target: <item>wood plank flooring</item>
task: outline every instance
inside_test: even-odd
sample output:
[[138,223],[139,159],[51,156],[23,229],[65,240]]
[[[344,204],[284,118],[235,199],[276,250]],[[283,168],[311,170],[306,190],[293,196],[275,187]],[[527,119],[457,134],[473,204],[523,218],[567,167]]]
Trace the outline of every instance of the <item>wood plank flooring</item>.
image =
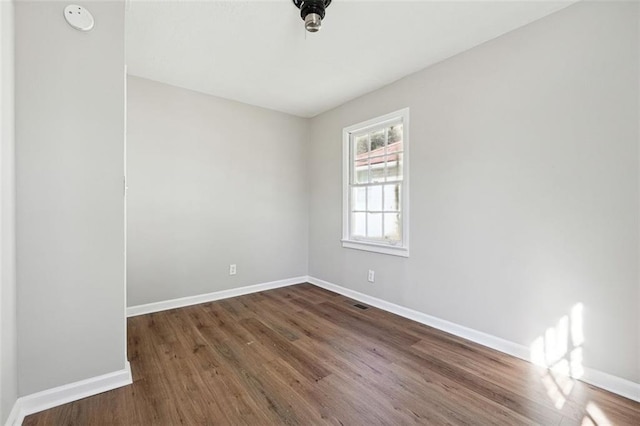
[[128,352],[134,379],[132,385],[28,416],[24,425],[226,425],[315,424],[360,425],[443,424],[514,425],[518,424],[567,425],[611,424],[640,425],[640,404],[577,381],[566,381],[526,362],[372,307],[365,310],[354,307],[355,301],[307,283],[220,301],[130,318],[128,322]]

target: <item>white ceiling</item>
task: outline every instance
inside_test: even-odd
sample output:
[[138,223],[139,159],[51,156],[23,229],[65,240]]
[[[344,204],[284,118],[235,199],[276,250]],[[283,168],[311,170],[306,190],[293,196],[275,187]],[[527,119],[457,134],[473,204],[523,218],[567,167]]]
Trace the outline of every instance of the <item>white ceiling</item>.
[[151,1],[129,0],[126,5],[126,40],[128,73],[134,75],[214,95],[305,117],[311,117],[426,67],[561,9],[575,1],[360,1],[334,0],[327,10],[322,30],[314,34],[305,33],[298,9],[289,0],[261,1]]

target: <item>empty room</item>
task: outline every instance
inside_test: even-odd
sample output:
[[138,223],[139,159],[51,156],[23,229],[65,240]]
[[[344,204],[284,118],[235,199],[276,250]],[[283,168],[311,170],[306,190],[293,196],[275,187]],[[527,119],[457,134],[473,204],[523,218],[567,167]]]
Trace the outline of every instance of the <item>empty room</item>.
[[394,1],[388,0],[62,1],[0,0],[0,425],[469,425],[640,425],[640,3],[636,1],[544,0]]

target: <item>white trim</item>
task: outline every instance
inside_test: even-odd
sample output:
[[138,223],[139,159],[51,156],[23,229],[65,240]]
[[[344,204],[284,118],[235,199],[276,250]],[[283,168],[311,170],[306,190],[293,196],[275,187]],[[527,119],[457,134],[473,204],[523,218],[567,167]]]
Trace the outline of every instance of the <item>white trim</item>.
[[307,282],[307,276],[300,276],[292,278],[252,285],[204,294],[174,299],[129,307],[127,309],[127,317],[131,317],[151,313],[198,304],[229,298],[258,292],[302,283]]
[[[531,361],[529,349],[525,346],[417,311],[310,276],[302,276],[294,278],[270,282],[212,293],[133,307],[127,309],[128,316],[132,316],[238,296],[306,282],[415,321],[438,329],[524,360]],[[125,369],[43,391],[19,398],[14,405],[5,424],[9,426],[20,426],[26,416],[38,412],[127,385],[132,383],[130,364],[127,361]],[[640,384],[590,368],[584,367],[585,375],[579,380],[630,399],[640,402]]]
[[344,248],[348,248],[369,251],[384,254],[386,254],[404,257],[409,257],[409,252],[408,248],[401,246],[395,246],[388,244],[378,244],[368,241],[346,240],[342,239],[342,245]]
[[394,123],[398,123],[402,122],[403,115],[408,114],[409,108],[405,106],[405,108],[368,120],[349,126],[344,128],[344,131],[350,133],[355,133],[368,132],[378,128],[383,128]]
[[17,364],[16,293],[16,225],[15,212],[16,208],[15,145],[15,40],[16,27],[14,17],[15,11],[14,0],[4,1],[0,0],[0,305],[2,329],[0,343],[0,361],[4,374],[5,369],[14,373],[0,378],[0,397],[3,407],[0,407],[0,424],[7,419],[11,420],[18,414],[14,404],[9,414],[4,411],[4,403],[16,398],[17,386]]
[[[489,334],[454,323],[362,293],[310,276],[307,281],[312,284],[378,308],[432,327],[521,359],[531,362],[530,350],[526,346],[497,337]],[[584,367],[584,375],[579,379],[584,382],[638,402],[640,402],[640,383],[633,382],[592,368]]]
[[584,367],[584,375],[579,380],[592,385],[622,396],[635,401],[640,402],[640,383],[636,383],[632,381],[628,380],[594,369],[588,367]]
[[[342,243],[343,248],[347,248],[405,257],[409,257],[410,200],[409,199],[410,177],[409,165],[410,161],[410,111],[408,107],[347,127],[343,128],[343,149],[342,153],[343,171],[343,195],[342,208],[343,212]],[[402,231],[402,245],[398,246],[382,244],[377,244],[372,241],[359,241],[351,238],[350,231],[351,212],[350,199],[351,183],[350,179],[351,167],[351,135],[361,132],[370,131],[375,128],[387,126],[396,122],[403,124],[403,174],[401,203]]]
[[132,383],[132,376],[129,362],[127,361],[124,369],[46,390],[22,397],[18,398],[6,423],[7,426],[20,426],[26,416],[61,405],[128,385]]
[[127,150],[128,104],[127,100],[128,92],[128,66],[125,62],[123,71],[124,99],[124,113],[123,146],[123,219],[123,261],[124,265],[123,272],[123,311],[124,319],[123,324],[124,354],[124,358],[127,359],[128,341],[127,310],[127,260],[127,237],[128,231],[127,198]]
[[529,351],[525,346],[516,344],[501,338],[494,336],[469,328],[408,308],[371,296],[310,276],[308,282],[315,285],[351,298],[378,308],[449,333],[517,357],[529,361]]

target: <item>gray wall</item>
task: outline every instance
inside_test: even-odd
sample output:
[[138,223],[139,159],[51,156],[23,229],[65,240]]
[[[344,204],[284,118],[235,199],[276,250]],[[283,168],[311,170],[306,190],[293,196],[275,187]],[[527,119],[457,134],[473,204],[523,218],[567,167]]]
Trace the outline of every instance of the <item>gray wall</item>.
[[[127,91],[127,177],[128,185],[127,210],[127,271],[128,305],[132,306],[299,276],[306,275],[308,238],[307,152],[308,120],[130,76]],[[228,272],[230,263],[237,263],[237,275],[231,277]]]
[[[630,380],[640,382],[638,328],[638,214],[638,5],[634,3],[586,3],[582,2],[314,118],[310,146],[310,275],[527,346],[579,303],[584,303],[584,365]],[[341,128],[408,106],[411,110],[411,257],[407,259],[341,248]],[[367,283],[367,269],[376,270],[376,284]]]
[[17,2],[15,19],[16,39],[16,167],[19,394],[24,395],[125,368],[124,215],[123,179],[124,171],[124,3],[114,2],[91,2],[89,8],[96,20],[94,31],[84,33],[72,29],[61,16],[65,2]]
[[17,397],[17,360],[15,276],[15,231],[14,212],[15,208],[14,149],[14,127],[13,70],[14,58],[13,3],[2,1],[0,5],[0,167],[0,192],[1,196],[0,217],[0,289],[0,424],[4,424]]

